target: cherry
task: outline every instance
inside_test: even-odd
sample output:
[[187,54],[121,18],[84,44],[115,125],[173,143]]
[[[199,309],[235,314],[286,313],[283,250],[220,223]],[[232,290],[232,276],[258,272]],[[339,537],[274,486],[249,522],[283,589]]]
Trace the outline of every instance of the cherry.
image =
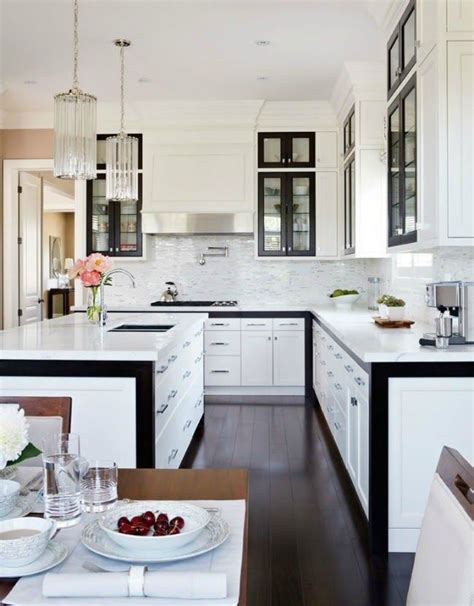
[[118,528],[119,528],[124,524],[130,524],[130,522],[128,518],[124,516],[120,517],[117,523]]
[[155,528],[155,530],[153,536],[166,536],[167,534],[167,529],[161,528]]
[[139,516],[133,516],[130,522],[132,526],[146,525],[145,521],[141,515]]
[[129,534],[132,530],[132,526],[127,522],[123,522],[119,527],[118,532],[124,534]]
[[172,529],[169,530],[168,535],[175,535],[180,534],[180,530],[176,525],[170,528]]
[[144,521],[147,525],[149,527],[153,526],[153,525],[155,522],[155,516],[153,512],[149,511],[147,511],[141,516]]
[[148,534],[149,530],[150,529],[146,526],[136,526],[134,527],[133,528],[133,534],[137,536],[145,536]]
[[159,513],[157,517],[156,518],[156,522],[164,522],[168,523],[169,521],[168,515],[165,513]]
[[181,530],[184,526],[184,519],[180,516],[176,516],[170,521],[170,525],[172,526],[176,526],[177,528]]
[[165,534],[169,531],[170,527],[168,523],[166,522],[156,522],[154,526],[154,530],[157,531],[163,531],[163,534]]

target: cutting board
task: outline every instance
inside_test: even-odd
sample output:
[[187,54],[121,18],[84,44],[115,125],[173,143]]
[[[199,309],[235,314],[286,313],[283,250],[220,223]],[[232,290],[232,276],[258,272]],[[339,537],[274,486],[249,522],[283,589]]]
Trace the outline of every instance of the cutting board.
[[386,319],[379,317],[374,317],[373,319],[377,325],[383,328],[409,328],[416,322],[409,320],[394,320]]

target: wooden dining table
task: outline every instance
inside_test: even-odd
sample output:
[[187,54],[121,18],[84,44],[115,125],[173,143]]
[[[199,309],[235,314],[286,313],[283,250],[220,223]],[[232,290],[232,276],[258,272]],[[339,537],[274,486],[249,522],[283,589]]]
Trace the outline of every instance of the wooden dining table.
[[[143,500],[148,499],[171,500],[238,500],[242,499],[246,501],[246,510],[240,590],[239,606],[247,606],[248,501],[248,471],[238,469],[188,469],[168,470],[146,469],[120,469],[118,473],[118,486],[119,498],[125,498]],[[4,599],[16,583],[16,579],[0,580],[0,600]]]

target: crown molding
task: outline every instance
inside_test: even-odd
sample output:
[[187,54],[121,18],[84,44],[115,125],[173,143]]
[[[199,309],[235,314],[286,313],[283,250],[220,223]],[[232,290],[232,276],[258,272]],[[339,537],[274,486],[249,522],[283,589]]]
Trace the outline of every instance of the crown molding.
[[262,107],[257,122],[257,129],[285,128],[312,129],[319,127],[326,128],[335,128],[337,124],[336,116],[332,107],[329,101],[266,101]]
[[410,0],[369,0],[367,8],[369,13],[376,22],[378,26],[384,34],[386,40],[388,40],[405,9],[409,1]]

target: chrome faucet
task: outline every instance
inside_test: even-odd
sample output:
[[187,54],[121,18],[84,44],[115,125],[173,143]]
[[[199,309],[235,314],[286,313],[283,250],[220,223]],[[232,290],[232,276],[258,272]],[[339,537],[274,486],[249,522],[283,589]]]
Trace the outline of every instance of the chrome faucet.
[[117,268],[109,271],[104,275],[100,285],[99,292],[99,303],[100,307],[99,318],[99,326],[104,327],[107,323],[107,308],[105,304],[105,287],[108,280],[113,274],[121,273],[129,277],[132,283],[133,288],[137,287],[136,286],[135,278],[129,271],[122,268]]

